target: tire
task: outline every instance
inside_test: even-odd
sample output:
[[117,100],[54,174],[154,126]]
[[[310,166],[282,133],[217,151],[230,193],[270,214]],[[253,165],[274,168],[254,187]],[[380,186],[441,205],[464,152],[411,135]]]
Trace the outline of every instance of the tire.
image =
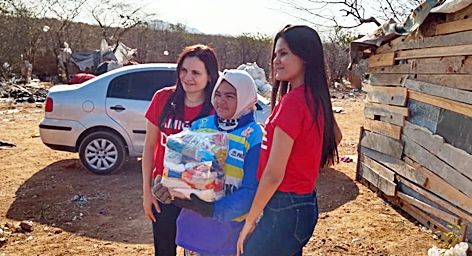
[[109,174],[121,168],[125,161],[126,155],[126,148],[124,143],[120,137],[113,133],[105,131],[98,131],[88,134],[81,142],[79,148],[79,156],[81,164],[89,171],[96,174],[103,175]]

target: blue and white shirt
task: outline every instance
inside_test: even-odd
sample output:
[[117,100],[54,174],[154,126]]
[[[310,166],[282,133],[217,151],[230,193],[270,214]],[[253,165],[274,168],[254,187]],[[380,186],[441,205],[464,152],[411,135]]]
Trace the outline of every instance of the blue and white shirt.
[[[229,149],[224,169],[225,175],[225,188],[226,196],[214,203],[214,214],[212,218],[206,218],[191,210],[185,209],[182,210],[177,220],[177,230],[176,243],[180,246],[192,251],[208,255],[236,255],[236,244],[240,231],[243,226],[244,215],[248,213],[255,195],[258,183],[256,177],[260,148],[262,137],[262,129],[256,122],[254,116],[254,111],[243,116],[238,119],[238,124],[233,130],[227,131],[229,139]],[[191,130],[205,132],[223,132],[218,127],[218,123],[216,115],[212,115],[192,122]]]

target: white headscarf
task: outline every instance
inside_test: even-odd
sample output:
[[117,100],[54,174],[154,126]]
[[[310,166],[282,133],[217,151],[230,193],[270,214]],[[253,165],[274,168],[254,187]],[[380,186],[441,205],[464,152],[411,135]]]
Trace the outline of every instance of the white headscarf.
[[215,93],[220,84],[224,80],[231,84],[235,88],[236,92],[237,100],[237,107],[233,117],[229,119],[237,119],[246,114],[250,112],[255,110],[255,105],[257,102],[257,88],[255,82],[251,76],[246,71],[242,70],[231,69],[229,70],[225,70],[220,75],[216,83],[212,94],[211,101],[213,106],[215,105],[214,102]]

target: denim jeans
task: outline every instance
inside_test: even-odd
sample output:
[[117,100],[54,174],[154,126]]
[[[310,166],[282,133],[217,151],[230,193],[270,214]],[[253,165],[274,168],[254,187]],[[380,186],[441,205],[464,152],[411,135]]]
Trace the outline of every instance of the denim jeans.
[[256,227],[253,234],[247,240],[244,247],[244,256],[262,256],[266,255],[270,256],[274,255],[283,256],[287,256],[302,255],[302,250],[311,237],[318,219],[318,208],[317,204],[316,193],[300,195],[292,193],[279,192],[277,191],[270,200],[264,210],[263,215]]
[[155,252],[155,256],[175,256],[177,246],[175,242],[176,236],[176,220],[181,210],[182,209],[172,204],[162,204],[159,202],[161,213],[157,213],[153,206],[153,212],[157,222],[152,222],[154,244]]

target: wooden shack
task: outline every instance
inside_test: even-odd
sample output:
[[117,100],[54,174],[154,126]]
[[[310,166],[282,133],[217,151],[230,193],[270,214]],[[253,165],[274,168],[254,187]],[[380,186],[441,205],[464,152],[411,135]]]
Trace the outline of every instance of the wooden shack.
[[378,48],[371,50],[368,60],[368,79],[363,89],[367,92],[364,113],[367,120],[362,129],[358,148],[360,160],[357,167],[357,179],[366,185],[447,240],[450,234],[463,241],[467,241],[472,249],[472,75],[472,3],[468,6],[452,13],[430,13],[418,29],[407,35],[398,36],[381,44]]

